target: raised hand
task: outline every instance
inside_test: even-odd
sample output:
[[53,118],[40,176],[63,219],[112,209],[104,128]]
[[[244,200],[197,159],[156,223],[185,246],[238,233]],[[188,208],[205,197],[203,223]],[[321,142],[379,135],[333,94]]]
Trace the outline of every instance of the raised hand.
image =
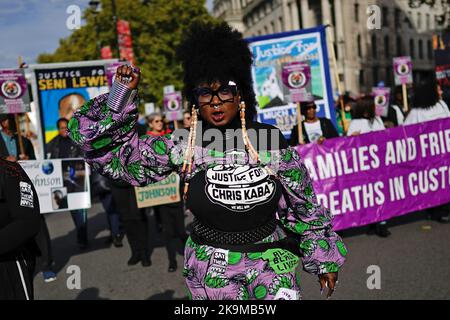
[[115,81],[118,81],[127,86],[132,90],[137,88],[139,83],[140,75],[140,69],[136,67],[134,67],[127,65],[123,65],[119,67],[118,66],[115,77]]

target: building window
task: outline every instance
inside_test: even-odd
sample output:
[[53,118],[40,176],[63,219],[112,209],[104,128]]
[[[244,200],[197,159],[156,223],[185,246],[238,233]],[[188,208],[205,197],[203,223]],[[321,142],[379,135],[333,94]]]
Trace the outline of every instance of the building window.
[[357,36],[357,53],[359,58],[362,58],[362,51],[361,36],[359,33]]
[[377,85],[379,81],[378,72],[378,67],[373,67],[372,70],[372,74],[373,86],[376,86]]
[[430,40],[428,40],[427,43],[428,59],[431,60],[433,59],[433,54],[434,54],[433,50],[432,41]]
[[280,32],[283,32],[284,31],[283,18],[284,17],[279,17]]
[[383,19],[382,23],[384,27],[385,27],[389,26],[388,19],[388,17],[389,11],[387,7],[383,7],[382,10],[382,21]]
[[384,46],[385,58],[389,58],[390,56],[390,48],[389,37],[387,34],[384,38]]
[[423,41],[421,40],[419,40],[418,45],[419,55],[419,59],[424,59],[423,50]]
[[276,32],[275,25],[275,24],[272,20],[271,23],[271,32],[274,33]]
[[359,5],[360,4],[356,3],[354,5],[354,12],[355,22],[357,22],[358,24],[359,20]]
[[421,14],[419,11],[417,14],[417,28],[420,30],[422,26],[421,15]]
[[375,34],[374,33],[371,37],[372,51],[372,56],[375,60],[377,57],[377,39]]
[[426,14],[426,29],[429,30],[431,29],[430,22],[430,14]]
[[266,24],[264,27],[264,32],[265,34],[269,34],[268,28]]
[[395,22],[395,28],[401,28],[401,10],[397,8],[395,10],[395,18],[394,16]]
[[385,82],[386,80],[385,85],[388,87],[390,87],[392,84],[393,68],[391,67],[386,67],[385,72],[386,72],[385,77]]
[[400,36],[397,36],[396,43],[396,55],[398,56],[402,56],[403,54],[403,44],[402,40]]
[[412,28],[413,27],[412,22],[412,16],[411,11],[408,11],[407,16],[405,16],[405,19],[407,23],[409,28]]
[[364,70],[360,70],[359,75],[359,84],[360,86],[364,86],[365,82],[365,77]]
[[410,50],[410,54],[411,58],[413,58],[414,60],[415,56],[415,46],[413,38],[412,40],[411,38],[409,42]]

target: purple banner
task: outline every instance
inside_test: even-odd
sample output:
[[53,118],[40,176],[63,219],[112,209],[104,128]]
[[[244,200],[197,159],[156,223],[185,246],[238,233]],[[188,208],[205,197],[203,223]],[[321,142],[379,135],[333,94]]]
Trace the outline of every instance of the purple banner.
[[450,202],[450,131],[450,117],[415,125],[403,126],[357,136],[328,139],[321,145],[315,143],[296,147],[310,173],[319,202],[330,210],[334,216],[334,229],[338,230],[365,225],[408,213],[444,204]]
[[21,113],[30,112],[30,99],[25,76],[23,69],[11,69],[9,70],[0,70],[0,114],[5,113],[9,114],[14,113]]

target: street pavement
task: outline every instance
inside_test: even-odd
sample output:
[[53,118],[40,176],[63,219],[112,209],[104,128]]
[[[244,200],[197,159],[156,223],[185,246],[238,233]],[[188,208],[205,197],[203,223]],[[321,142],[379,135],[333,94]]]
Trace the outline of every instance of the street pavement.
[[[390,220],[392,234],[388,239],[365,234],[366,228],[358,228],[344,231],[343,237],[349,252],[347,262],[339,274],[339,283],[333,299],[359,299],[368,300],[391,299],[450,299],[450,224],[445,225],[425,219],[425,212],[418,212]],[[83,251],[77,248],[75,229],[69,212],[47,215],[47,223],[50,231],[57,274],[57,280],[50,283],[44,283],[41,273],[37,274],[34,281],[35,289],[35,299],[55,299],[59,300],[86,299],[187,299],[182,273],[182,246],[180,242],[180,253],[177,257],[179,267],[176,273],[168,273],[168,259],[161,235],[157,234],[156,246],[151,257],[152,266],[145,268],[140,265],[130,267],[126,264],[131,252],[125,237],[123,248],[116,248],[106,243],[109,233],[106,215],[99,204],[94,204],[89,211],[88,225],[90,244],[87,250]],[[302,271],[301,275],[302,295],[303,299],[322,299],[316,277]],[[73,284],[69,266],[78,266],[81,271],[81,289],[69,289],[68,282]],[[380,288],[368,288],[373,282],[373,266],[380,268]],[[193,220],[189,215],[186,219],[187,226]],[[153,224],[150,230],[156,230]]]

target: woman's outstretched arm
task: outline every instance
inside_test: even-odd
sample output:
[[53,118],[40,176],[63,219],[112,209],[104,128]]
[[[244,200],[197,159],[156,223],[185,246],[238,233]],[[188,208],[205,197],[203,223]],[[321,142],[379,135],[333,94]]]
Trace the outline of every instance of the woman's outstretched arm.
[[180,167],[181,147],[175,145],[171,139],[166,137],[157,137],[143,136],[139,137],[136,128],[138,115],[137,106],[137,87],[139,80],[139,71],[134,71],[130,66],[123,66],[118,68],[115,81],[109,94],[100,95],[86,103],[76,111],[69,123],[68,129],[70,138],[84,150],[86,161],[98,172],[114,180],[121,180],[136,186],[143,186],[164,179],[173,171],[178,171]]

